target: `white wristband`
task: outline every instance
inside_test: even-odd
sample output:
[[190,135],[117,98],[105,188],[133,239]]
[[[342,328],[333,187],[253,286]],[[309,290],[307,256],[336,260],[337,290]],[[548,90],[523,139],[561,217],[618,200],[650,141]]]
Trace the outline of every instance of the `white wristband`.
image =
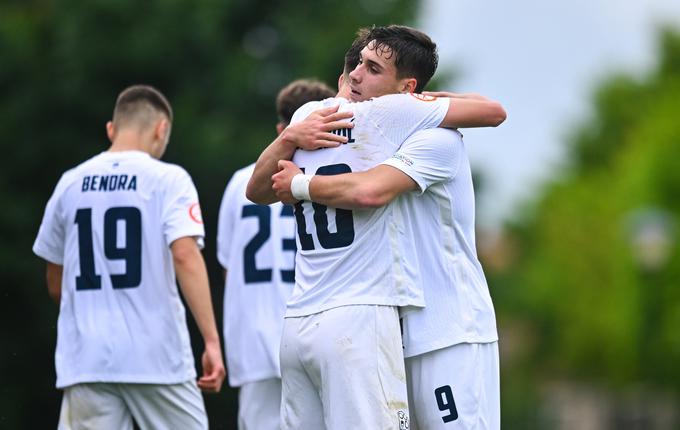
[[306,175],[301,173],[294,176],[291,182],[291,193],[293,197],[299,200],[304,200],[311,201],[310,193],[309,189],[311,180],[314,175]]

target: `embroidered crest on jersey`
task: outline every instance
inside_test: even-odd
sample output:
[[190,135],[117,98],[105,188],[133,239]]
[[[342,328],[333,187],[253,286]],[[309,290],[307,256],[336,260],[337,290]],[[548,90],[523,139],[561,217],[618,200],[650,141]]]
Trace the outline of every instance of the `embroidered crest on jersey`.
[[434,101],[438,98],[431,96],[418,93],[411,93],[409,94],[419,100],[424,101]]
[[195,222],[199,224],[203,224],[201,209],[199,203],[193,203],[189,208],[189,215],[191,219]]
[[409,417],[407,412],[403,410],[399,410],[398,412],[399,426],[399,430],[408,430],[409,428]]

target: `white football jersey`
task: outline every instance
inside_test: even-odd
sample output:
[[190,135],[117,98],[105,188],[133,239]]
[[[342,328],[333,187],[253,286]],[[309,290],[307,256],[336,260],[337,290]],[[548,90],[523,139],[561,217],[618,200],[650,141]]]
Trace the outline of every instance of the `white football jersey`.
[[[392,204],[376,209],[348,210],[331,208],[304,200],[295,206],[298,237],[298,253],[296,261],[296,286],[288,304],[286,316],[303,316],[346,305],[424,306],[422,290],[413,280],[415,248],[403,249],[398,245],[412,234]],[[449,99],[425,99],[407,94],[385,96],[359,103],[352,103],[339,98],[305,104],[293,117],[293,122],[302,119],[318,108],[340,103],[340,110],[353,112],[354,128],[336,131],[348,137],[348,142],[338,147],[313,151],[296,151],[293,161],[308,174],[327,175],[363,171],[373,167],[394,153],[408,136],[420,129],[436,127],[441,124],[448,110]]]
[[78,383],[95,382],[156,383],[168,384],[185,382],[196,376],[184,309],[177,288],[170,244],[180,237],[195,237],[202,244],[204,233],[197,193],[189,175],[181,167],[159,161],[140,151],[102,152],[63,174],[47,206],[33,250],[37,255],[54,264],[63,265],[63,272],[56,352],[57,387],[61,388]]
[[296,245],[293,207],[279,202],[268,206],[254,204],[245,197],[245,189],[254,169],[253,164],[236,172],[227,185],[221,205],[218,224],[217,247],[218,259],[227,272],[224,300],[224,334],[229,382],[231,386],[240,386],[246,383],[276,377],[280,378],[279,352],[286,303],[293,289]]
[[479,343],[492,342],[498,340],[494,310],[482,267],[477,257],[475,241],[475,209],[474,192],[469,161],[466,154],[462,137],[456,130],[432,129],[418,132],[409,138],[394,155],[382,164],[393,166],[410,176],[420,186],[420,193],[415,192],[402,195],[396,201],[402,209],[405,221],[415,229],[416,243],[403,243],[404,247],[416,247],[420,278],[424,291],[426,304],[425,308],[403,313],[403,338],[406,358],[460,343]]

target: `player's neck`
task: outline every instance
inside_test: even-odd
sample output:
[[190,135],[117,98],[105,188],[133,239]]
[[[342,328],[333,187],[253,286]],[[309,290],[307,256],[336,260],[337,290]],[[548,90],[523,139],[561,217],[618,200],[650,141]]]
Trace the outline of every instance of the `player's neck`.
[[109,152],[136,151],[140,151],[150,153],[150,148],[152,147],[152,143],[147,140],[144,135],[135,130],[121,130],[114,139],[109,149]]
[[341,85],[337,94],[336,97],[339,97],[344,98],[349,100],[350,98],[351,93],[351,89],[349,85],[343,85],[345,84]]

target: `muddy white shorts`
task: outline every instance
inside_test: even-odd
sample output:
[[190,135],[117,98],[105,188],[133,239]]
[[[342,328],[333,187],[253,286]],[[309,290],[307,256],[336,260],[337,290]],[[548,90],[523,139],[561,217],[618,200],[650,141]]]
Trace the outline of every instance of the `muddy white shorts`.
[[407,358],[406,362],[409,402],[411,409],[411,430],[469,430],[500,430],[500,391],[498,342],[491,343],[460,344]]
[[282,394],[281,420],[283,430],[334,430],[363,429],[380,430],[385,429],[408,430],[408,413],[406,383],[398,313],[396,307],[368,305],[352,305],[339,307],[304,317],[286,318],[281,346]]
[[240,387],[239,396],[238,430],[280,430],[281,382],[281,378],[271,378],[269,379],[246,383]]
[[125,430],[133,430],[132,417],[142,430],[185,429],[203,430],[209,428],[202,396],[194,380],[179,384],[143,384],[121,383],[84,383],[66,387],[63,395],[58,430],[108,429]]

